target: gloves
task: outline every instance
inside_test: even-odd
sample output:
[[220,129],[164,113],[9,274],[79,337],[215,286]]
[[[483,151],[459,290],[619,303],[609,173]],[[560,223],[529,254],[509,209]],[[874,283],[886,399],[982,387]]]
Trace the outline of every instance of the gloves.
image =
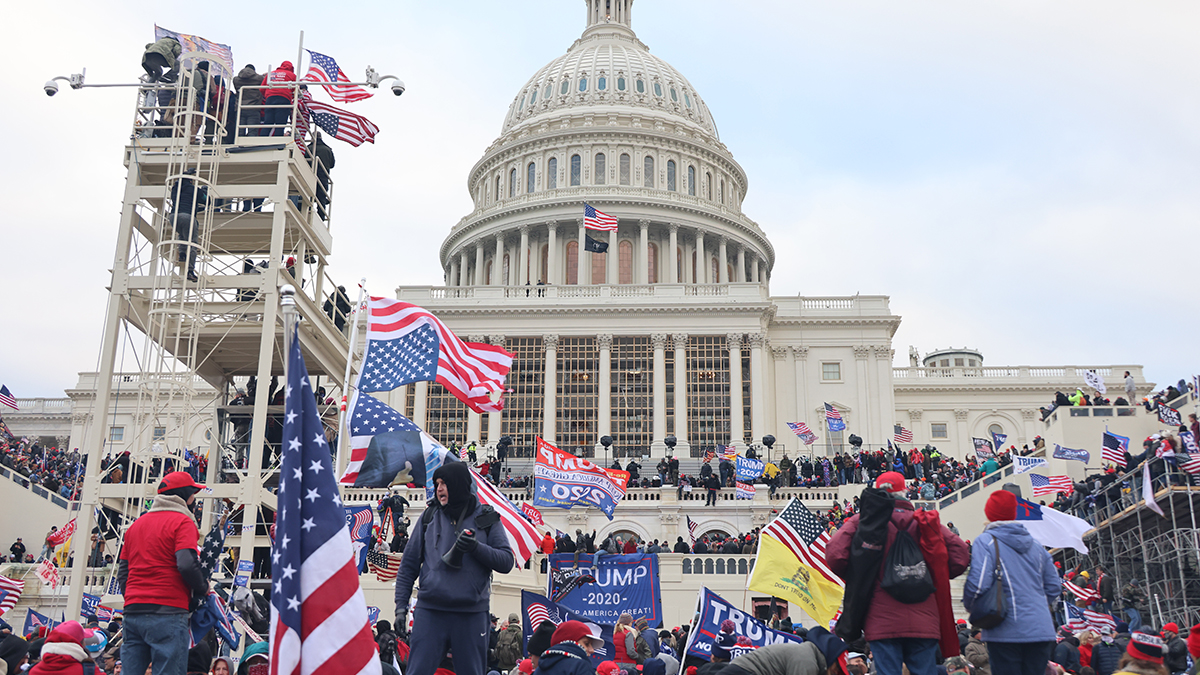
[[395,620],[393,627],[398,636],[407,635],[408,613],[407,607],[396,613]]
[[455,543],[455,549],[464,553],[473,551],[478,546],[478,542],[471,530],[463,530],[459,535]]

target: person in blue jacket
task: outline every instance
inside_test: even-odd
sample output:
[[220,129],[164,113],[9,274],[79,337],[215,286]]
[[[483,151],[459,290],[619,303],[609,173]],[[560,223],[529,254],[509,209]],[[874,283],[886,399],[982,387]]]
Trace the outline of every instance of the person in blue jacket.
[[995,492],[988,498],[984,510],[989,523],[973,543],[970,569],[964,585],[963,605],[970,611],[984,589],[990,588],[996,566],[996,542],[998,542],[1002,584],[1007,611],[1004,621],[994,628],[983,629],[983,641],[987,643],[992,675],[1043,675],[1055,644],[1055,632],[1051,611],[1061,593],[1061,581],[1050,556],[1043,546],[1034,540],[1022,524],[1016,521],[1017,502],[1014,494],[1003,489]]

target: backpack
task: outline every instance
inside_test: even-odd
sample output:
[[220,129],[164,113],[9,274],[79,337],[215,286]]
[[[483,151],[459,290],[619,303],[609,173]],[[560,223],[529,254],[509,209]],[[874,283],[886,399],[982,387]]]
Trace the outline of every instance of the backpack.
[[983,587],[983,580],[972,607],[969,618],[971,623],[982,628],[989,629],[998,626],[1006,619],[1007,607],[1002,580],[1002,564],[1000,558],[998,537],[993,536],[993,542],[995,547],[996,563],[989,585]]
[[499,636],[495,650],[497,661],[501,664],[516,664],[522,659],[523,655],[521,645],[521,631],[504,630]]
[[906,530],[899,530],[893,544],[885,559],[881,584],[881,588],[895,599],[906,604],[916,604],[924,601],[934,592],[935,588],[928,566],[918,545]]

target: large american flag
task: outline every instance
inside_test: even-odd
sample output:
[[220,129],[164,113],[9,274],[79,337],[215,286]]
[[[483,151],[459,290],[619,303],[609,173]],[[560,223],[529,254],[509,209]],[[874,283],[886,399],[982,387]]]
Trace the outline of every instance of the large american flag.
[[481,343],[464,342],[429,311],[410,303],[379,297],[370,297],[367,345],[358,388],[364,392],[387,391],[411,382],[435,380],[475,412],[497,412],[503,409],[503,397],[492,401],[491,394],[503,392],[505,379],[511,367],[513,355],[498,346]]
[[527,616],[531,629],[536,629],[543,622],[549,620],[556,624],[561,623],[561,617],[558,612],[557,607],[551,608],[544,603],[535,601],[529,604],[527,608]]
[[1086,629],[1088,626],[1086,618],[1082,609],[1070,604],[1065,604],[1068,621],[1063,625],[1073,632],[1077,632]]
[[1192,453],[1185,454],[1183,453],[1178,453],[1176,458],[1179,463],[1180,468],[1191,474],[1200,474],[1200,454]]
[[5,385],[0,385],[0,403],[13,409],[19,411],[19,407],[15,398],[10,391]]
[[9,578],[5,576],[0,576],[0,615],[2,615],[14,607],[19,600],[25,588],[25,582]]
[[539,548],[541,537],[535,528],[512,503],[477,471],[470,469],[475,486],[478,500],[482,503],[492,506],[499,515],[515,557],[517,567],[522,567]]
[[1103,433],[1102,448],[1102,461],[1109,462],[1121,467],[1126,467],[1125,453],[1126,454],[1130,439],[1105,430]]
[[588,229],[606,231],[616,231],[618,228],[618,219],[614,217],[599,211],[590,205],[585,203],[584,227]]
[[401,562],[402,554],[397,552],[388,552],[372,551],[368,553],[367,560],[368,569],[374,573],[380,582],[390,582],[395,580]]
[[894,425],[894,440],[896,444],[909,444],[913,443],[913,436],[912,431],[905,428],[901,425]]
[[330,459],[330,454],[300,348],[298,335],[292,341],[288,362],[283,433],[283,452],[277,501],[276,535],[272,550],[272,579],[269,665],[271,675],[379,675],[381,670],[358,574],[358,569]]
[[805,422],[787,422],[786,424],[806,445],[810,445],[818,440],[817,435],[811,431]]
[[1076,584],[1071,580],[1064,579],[1062,583],[1063,587],[1073,594],[1077,599],[1086,602],[1091,602],[1099,598],[1098,592],[1094,589],[1082,587]]
[[845,429],[845,423],[839,411],[833,406],[826,402],[824,405],[828,429],[831,431],[840,431]]
[[721,458],[727,461],[735,461],[737,457],[736,447],[732,445],[727,446],[718,444],[718,449],[721,455]]
[[846,583],[829,569],[826,563],[826,547],[830,537],[815,514],[809,511],[799,499],[793,498],[789,504],[776,519],[763,528],[761,534],[768,535],[782,543],[806,565],[816,570],[829,580],[843,589]]
[[696,533],[698,529],[698,524],[689,517],[691,516],[687,516],[687,526],[691,545],[694,546],[696,539]]
[[[310,56],[310,67],[303,80],[307,81],[332,83],[337,82],[351,82],[332,57],[311,50],[307,50]],[[357,101],[370,98],[373,94],[360,86],[354,85],[335,85],[325,87],[333,100],[345,103]]]
[[328,133],[332,137],[346,142],[355,147],[359,146],[364,142],[374,143],[374,139],[380,130],[376,125],[363,116],[345,111],[323,102],[309,99],[306,103],[312,122]]
[[1070,477],[1065,475],[1045,477],[1039,474],[1030,474],[1030,479],[1032,487],[1032,496],[1037,497],[1062,492],[1068,494],[1073,493],[1073,485]]
[[1115,633],[1116,629],[1116,619],[1110,614],[1106,614],[1088,609],[1085,609],[1083,613],[1088,626],[1100,633],[1111,632]]

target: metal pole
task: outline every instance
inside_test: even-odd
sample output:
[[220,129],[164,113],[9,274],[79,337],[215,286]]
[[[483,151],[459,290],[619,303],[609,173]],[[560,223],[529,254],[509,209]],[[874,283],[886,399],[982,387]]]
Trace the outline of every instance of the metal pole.
[[284,356],[283,360],[285,376],[285,382],[289,363],[291,350],[297,321],[297,311],[295,303],[296,288],[289,284],[284,284],[280,291],[280,304],[284,322]]
[[347,411],[348,402],[349,384],[353,359],[357,343],[357,335],[360,316],[359,311],[362,306],[365,289],[365,278],[361,278],[359,286],[360,290],[358,300],[353,310],[353,319],[349,341],[346,366],[342,383],[343,394],[339,411],[337,430],[338,445],[336,457],[335,471],[339,476],[344,469],[343,463],[344,457],[344,448],[346,440],[343,430],[343,425]]

